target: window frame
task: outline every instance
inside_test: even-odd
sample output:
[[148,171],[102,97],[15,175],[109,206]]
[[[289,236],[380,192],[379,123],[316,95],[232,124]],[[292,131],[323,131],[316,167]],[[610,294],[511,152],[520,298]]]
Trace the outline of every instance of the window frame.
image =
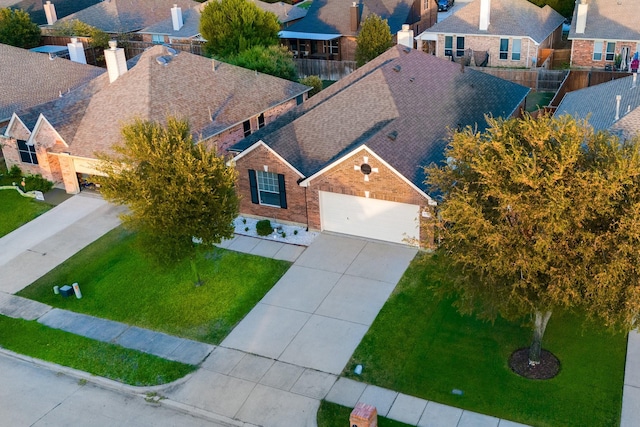
[[502,38],[500,39],[499,50],[499,59],[502,60],[507,60],[509,56],[509,39],[507,38]]
[[258,120],[258,127],[259,129],[265,126],[265,117],[264,113],[261,113],[258,117],[257,122]]
[[[616,43],[614,42],[607,42],[606,46],[605,55],[605,61],[609,61],[611,62],[615,60],[615,53]],[[611,51],[609,51],[609,46],[613,47]]]
[[258,205],[287,209],[287,199],[285,181],[285,175],[266,171],[248,169],[251,198],[251,202]]
[[595,61],[600,61],[602,60],[604,45],[604,41],[600,40],[594,40],[592,60]]
[[[460,57],[464,56],[465,50],[465,37],[463,36],[457,36],[456,39],[456,57]],[[461,41],[462,43],[459,42]]]
[[165,42],[165,36],[161,34],[152,34],[152,43],[155,44],[164,44]]
[[251,129],[251,125],[250,120],[247,120],[243,122],[243,131],[244,137],[250,136],[252,132]]
[[522,40],[523,39],[513,39],[512,42],[512,48],[511,59],[515,61],[517,61],[521,60]]
[[27,144],[27,141],[17,139],[17,147],[20,158],[22,163],[25,163],[35,165],[39,164],[38,160],[37,155],[35,144]]
[[445,40],[444,47],[445,56],[453,56],[453,36],[445,36]]

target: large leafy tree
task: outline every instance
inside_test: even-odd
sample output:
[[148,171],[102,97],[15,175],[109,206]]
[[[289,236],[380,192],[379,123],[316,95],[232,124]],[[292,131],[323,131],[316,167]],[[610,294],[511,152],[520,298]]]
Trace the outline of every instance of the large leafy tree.
[[57,36],[71,36],[90,37],[89,46],[96,48],[107,48],[110,37],[106,32],[94,27],[79,20],[75,19],[67,21],[59,21],[54,24],[52,33]]
[[297,69],[293,61],[291,52],[286,47],[275,45],[270,47],[255,46],[227,59],[227,62],[239,66],[288,80],[297,81]]
[[101,155],[100,170],[107,175],[98,179],[103,197],[111,202],[128,206],[130,212],[123,217],[125,225],[138,231],[146,243],[146,247],[161,261],[178,260],[190,255],[197,285],[202,283],[195,268],[194,259],[200,246],[214,244],[232,236],[234,229],[232,223],[238,212],[238,200],[234,188],[236,177],[235,170],[226,166],[224,158],[209,150],[202,144],[194,144],[187,121],[168,117],[166,127],[154,122],[137,120],[121,129],[125,142],[114,147],[115,155]]
[[357,43],[355,55],[357,66],[361,66],[367,62],[375,58],[393,46],[393,40],[387,20],[382,18],[375,14],[369,14],[363,22],[359,33],[357,37]]
[[622,141],[606,132],[594,132],[586,122],[577,121],[569,116],[555,117],[544,115],[536,119],[527,116],[523,119],[488,119],[489,127],[483,134],[469,128],[455,133],[445,155],[448,160],[444,167],[427,167],[428,183],[443,196],[440,207],[442,248],[458,274],[450,290],[459,296],[456,303],[461,312],[474,313],[492,320],[499,314],[508,319],[520,319],[530,314],[534,333],[529,353],[529,364],[539,364],[543,336],[547,322],[555,308],[578,309],[593,320],[599,320],[609,326],[630,329],[637,325],[636,317],[640,308],[640,151],[637,141]]
[[208,55],[215,56],[223,60],[255,46],[262,46],[266,47],[278,44],[278,33],[280,28],[276,14],[265,12],[258,8],[253,2],[246,0],[221,0],[209,2],[202,11],[200,22],[200,30],[202,37],[206,39],[205,50]]
[[41,35],[40,28],[31,19],[28,13],[19,9],[0,8],[0,43],[6,44],[23,48],[31,48],[39,45]]

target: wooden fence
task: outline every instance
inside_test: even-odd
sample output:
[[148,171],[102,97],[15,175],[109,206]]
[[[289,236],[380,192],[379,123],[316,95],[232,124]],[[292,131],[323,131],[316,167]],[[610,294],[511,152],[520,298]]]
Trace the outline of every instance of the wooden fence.
[[315,59],[293,59],[297,66],[298,74],[301,78],[313,75],[320,76],[321,79],[326,80],[339,80],[357,69],[355,61],[338,61]]
[[617,72],[597,70],[571,70],[561,86],[552,100],[550,104],[551,107],[557,107],[566,93],[603,83],[620,78],[630,76],[632,73],[622,72]]
[[531,69],[512,69],[500,68],[478,67],[469,67],[471,68],[530,88],[535,91],[554,92],[560,87],[568,71],[566,70],[549,70],[541,68]]

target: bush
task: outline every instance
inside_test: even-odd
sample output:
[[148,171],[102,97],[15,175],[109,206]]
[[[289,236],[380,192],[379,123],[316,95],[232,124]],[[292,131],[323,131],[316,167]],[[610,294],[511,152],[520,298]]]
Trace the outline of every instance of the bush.
[[301,84],[312,87],[313,89],[309,91],[308,96],[311,97],[319,92],[323,89],[323,83],[319,76],[315,75],[311,75],[300,80]]
[[50,191],[53,187],[53,182],[49,181],[38,174],[39,175],[30,175],[26,176],[24,180],[26,185],[25,186],[25,191],[40,191],[44,193]]
[[271,234],[273,232],[273,228],[270,222],[270,220],[261,220],[257,222],[256,226],[256,230],[259,236],[266,236]]
[[12,178],[20,178],[22,175],[22,171],[19,166],[14,164],[10,169],[8,172],[8,176]]

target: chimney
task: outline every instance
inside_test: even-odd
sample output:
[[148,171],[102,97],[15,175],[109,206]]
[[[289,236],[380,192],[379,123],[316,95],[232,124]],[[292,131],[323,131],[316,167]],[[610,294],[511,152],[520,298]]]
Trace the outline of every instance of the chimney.
[[351,7],[350,10],[350,17],[351,31],[353,32],[357,32],[359,28],[360,24],[360,10],[359,5],[355,2],[353,2]]
[[480,0],[480,7],[479,26],[479,30],[483,31],[487,31],[490,23],[490,0]]
[[578,4],[576,22],[576,34],[584,34],[586,26],[587,14],[588,9],[588,5],[585,0],[580,0],[580,3]]
[[47,0],[45,4],[44,5],[44,9],[47,21],[47,25],[53,25],[57,20],[57,16],[55,8],[55,5],[50,2],[52,1]]
[[127,67],[124,49],[117,47],[117,41],[113,40],[109,42],[109,49],[105,50],[104,52],[110,83],[114,82],[120,76],[127,72]]
[[410,29],[410,25],[404,23],[401,30],[397,34],[397,44],[398,44],[412,48],[414,47],[414,32]]
[[620,116],[619,117],[620,111],[621,95],[616,95],[616,110],[615,121],[619,120]]
[[178,7],[175,3],[171,9],[171,13],[173,28],[174,31],[177,31],[181,29],[184,23],[183,20],[182,14],[181,7]]
[[86,60],[84,48],[83,44],[76,38],[72,36],[71,41],[67,45],[69,52],[70,60],[78,63],[87,64]]

